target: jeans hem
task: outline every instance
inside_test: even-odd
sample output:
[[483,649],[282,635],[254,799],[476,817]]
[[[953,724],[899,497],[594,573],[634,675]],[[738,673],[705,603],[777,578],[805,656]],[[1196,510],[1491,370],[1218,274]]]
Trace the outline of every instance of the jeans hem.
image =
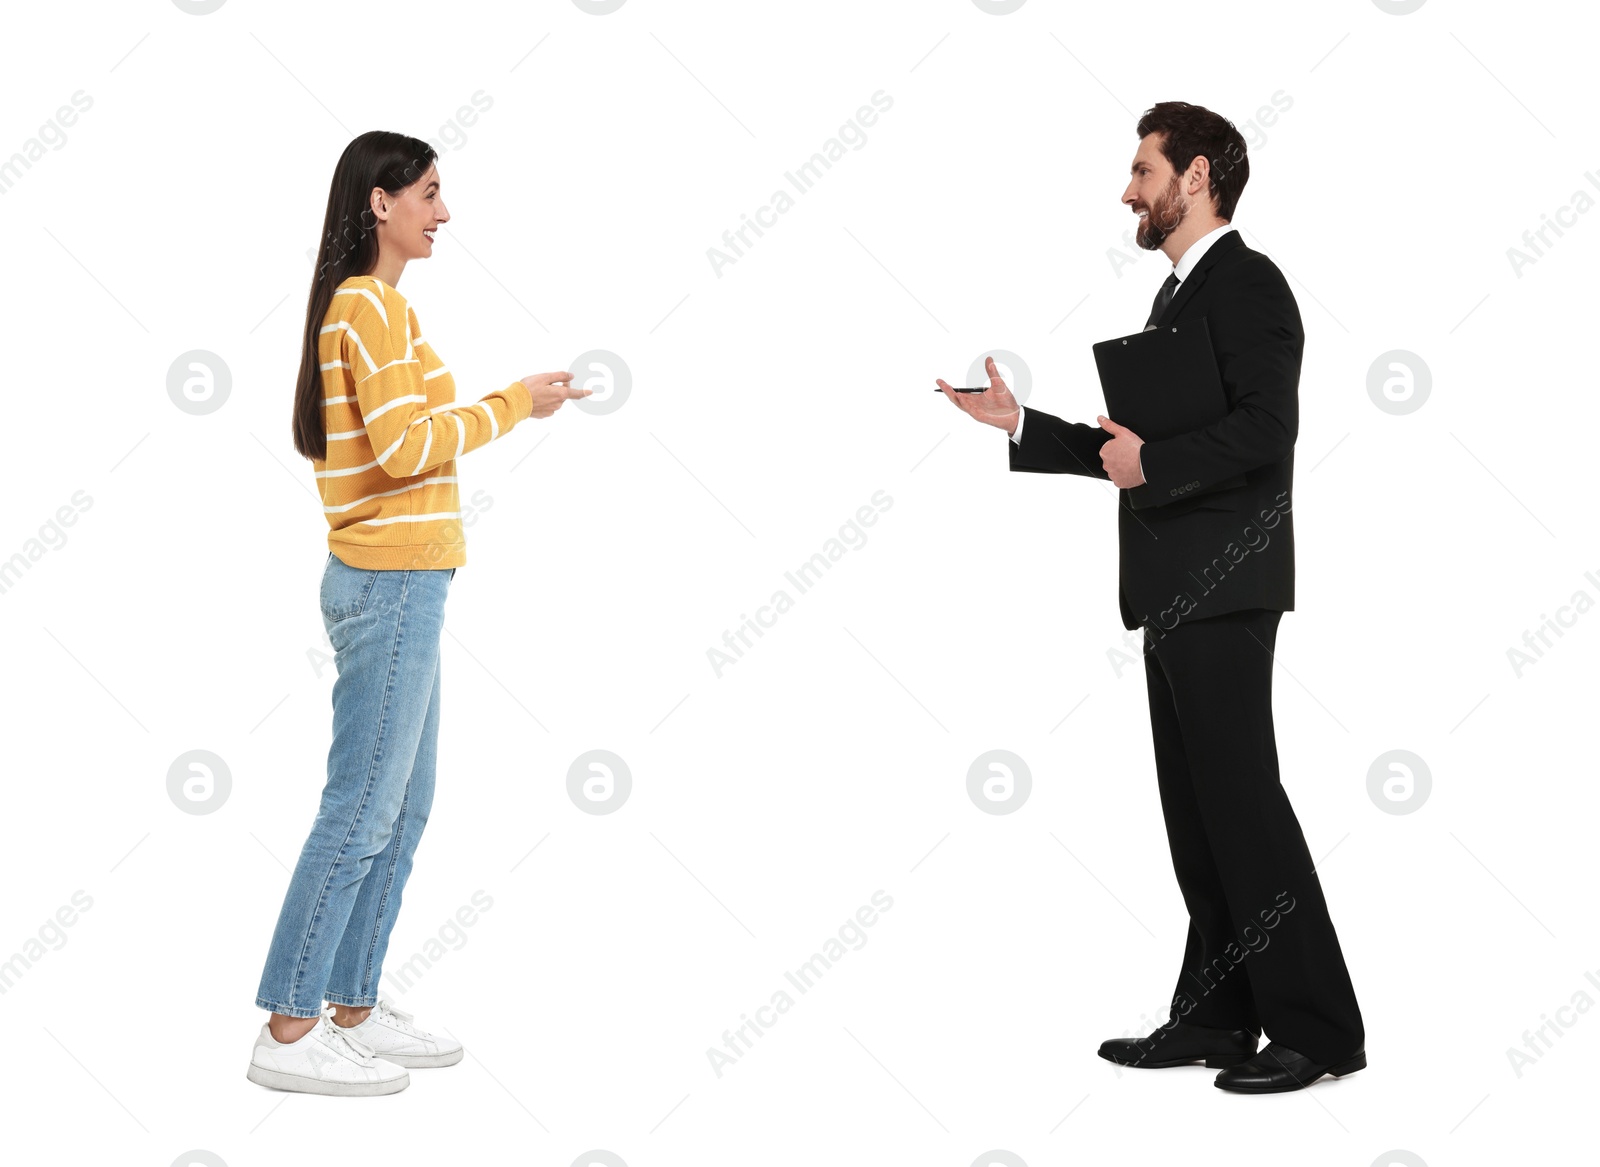
[[306,1013],[297,1008],[270,1001],[263,997],[258,996],[256,1003],[257,1007],[286,1016],[304,1019],[319,1017],[323,1011],[320,1007],[311,1013]]
[[326,993],[325,998],[329,1003],[351,1008],[363,1008],[374,1007],[378,1001],[375,996],[367,998],[350,997],[338,994]]

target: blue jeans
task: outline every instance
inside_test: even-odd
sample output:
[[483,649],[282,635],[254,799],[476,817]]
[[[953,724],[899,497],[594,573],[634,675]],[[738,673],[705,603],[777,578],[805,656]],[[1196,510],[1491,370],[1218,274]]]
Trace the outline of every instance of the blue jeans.
[[321,585],[320,604],[324,624],[334,649],[337,678],[333,687],[333,737],[319,809],[291,879],[268,953],[256,1001],[259,1007],[292,1017],[318,1017],[325,1001],[355,1007],[374,1006],[384,955],[434,793],[440,702],[440,641],[446,596],[455,570],[372,570],[351,568],[330,552]]

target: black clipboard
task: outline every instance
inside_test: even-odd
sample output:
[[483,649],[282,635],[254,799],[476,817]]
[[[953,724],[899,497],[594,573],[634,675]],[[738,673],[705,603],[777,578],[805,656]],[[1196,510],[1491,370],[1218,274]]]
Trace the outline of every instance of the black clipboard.
[[[1226,417],[1229,409],[1204,316],[1199,321],[1149,329],[1138,334],[1097,342],[1092,346],[1107,409],[1107,416],[1147,441],[1161,440],[1202,428]],[[1237,475],[1209,486],[1203,493],[1246,485],[1246,477]]]

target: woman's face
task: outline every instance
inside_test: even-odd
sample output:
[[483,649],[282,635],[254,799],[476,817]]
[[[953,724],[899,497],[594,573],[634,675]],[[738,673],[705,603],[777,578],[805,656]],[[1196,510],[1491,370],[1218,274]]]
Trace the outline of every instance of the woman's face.
[[379,220],[377,229],[380,253],[402,262],[430,256],[433,248],[432,234],[439,224],[450,220],[440,192],[440,179],[435,165],[431,165],[425,175],[393,197],[377,187],[371,195],[373,212]]

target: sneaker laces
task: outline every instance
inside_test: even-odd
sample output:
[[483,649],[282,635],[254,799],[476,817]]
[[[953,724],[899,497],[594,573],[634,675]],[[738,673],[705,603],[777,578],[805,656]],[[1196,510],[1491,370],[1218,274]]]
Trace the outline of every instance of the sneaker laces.
[[385,997],[379,997],[377,1004],[372,1013],[378,1020],[389,1023],[406,1033],[421,1038],[429,1036],[412,1024],[415,1015],[398,1009]]
[[[333,1020],[334,1010],[331,1005],[324,1009],[321,1018],[319,1039],[337,1053],[343,1054],[347,1052],[364,1065],[369,1063],[376,1055],[375,1049],[352,1036],[348,1029],[339,1025]],[[341,1049],[341,1042],[347,1049]]]

